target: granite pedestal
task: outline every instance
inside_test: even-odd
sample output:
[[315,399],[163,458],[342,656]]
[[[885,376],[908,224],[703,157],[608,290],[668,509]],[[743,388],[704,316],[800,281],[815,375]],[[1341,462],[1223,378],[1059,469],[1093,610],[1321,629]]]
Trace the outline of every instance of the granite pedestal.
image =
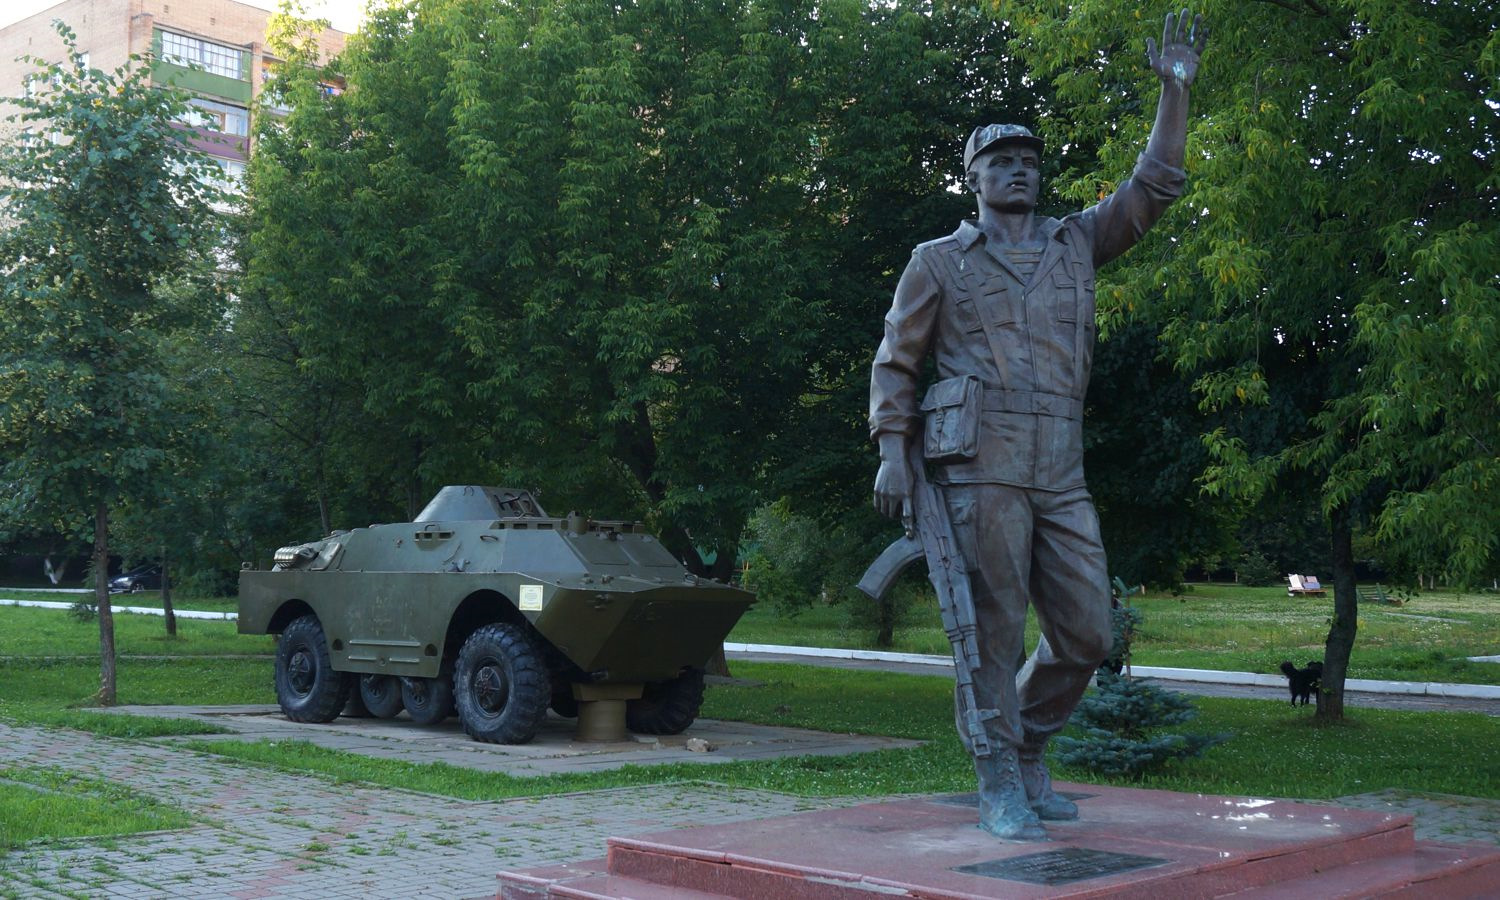
[[727,825],[683,829],[630,838],[610,838],[604,859],[501,874],[499,896],[508,900],[560,897],[704,898],[708,897],[861,900],[896,897],[945,898],[1034,898],[1079,897],[1143,900],[1387,897],[1472,898],[1500,896],[1500,848],[1416,841],[1411,816],[1276,800],[1063,784],[1057,786],[1077,799],[1082,813],[1076,822],[1048,823],[1049,842],[1005,844],[977,829],[973,794],[899,800]]

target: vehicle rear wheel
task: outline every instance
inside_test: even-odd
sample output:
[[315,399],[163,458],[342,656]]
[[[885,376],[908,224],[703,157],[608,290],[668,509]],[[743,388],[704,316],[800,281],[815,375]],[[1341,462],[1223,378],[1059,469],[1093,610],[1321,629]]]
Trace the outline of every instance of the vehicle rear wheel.
[[325,633],[315,615],[305,615],[291,622],[282,633],[278,642],[274,670],[274,679],[278,702],[284,714],[294,722],[326,723],[337,717],[349,698],[352,680],[347,673],[333,671]]
[[441,675],[435,678],[404,677],[400,679],[401,686],[400,695],[404,707],[414,722],[421,725],[431,725],[441,722],[454,712],[453,682]]
[[552,698],[552,691],[543,653],[521,626],[495,622],[477,629],[465,642],[459,653],[454,678],[454,691],[459,716],[466,732],[475,739],[486,742],[518,744],[530,741],[539,729]]
[[645,684],[641,698],[626,702],[626,725],[631,732],[643,734],[679,734],[694,722],[702,705],[704,686],[704,673],[700,670],[686,668],[675,679]]
[[369,714],[378,718],[387,719],[396,716],[404,707],[401,681],[394,676],[375,674],[367,674],[360,677],[358,694]]
[[370,714],[361,697],[356,683],[351,686],[349,698],[340,713],[340,717],[351,718],[369,718]]

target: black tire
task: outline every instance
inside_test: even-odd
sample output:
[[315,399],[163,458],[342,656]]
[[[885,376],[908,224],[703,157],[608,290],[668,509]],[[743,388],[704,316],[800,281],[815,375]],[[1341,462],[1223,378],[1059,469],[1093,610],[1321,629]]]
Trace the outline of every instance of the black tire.
[[400,679],[401,686],[400,695],[404,707],[413,721],[421,725],[438,724],[454,712],[453,686],[450,679],[441,675],[436,678],[424,678],[404,677]]
[[388,719],[396,716],[404,707],[401,680],[394,676],[375,674],[365,674],[360,677],[357,693],[369,715],[377,718]]
[[641,698],[626,702],[626,725],[631,732],[643,734],[678,734],[685,730],[695,721],[702,704],[704,689],[704,673],[700,670],[688,668],[683,670],[679,676],[671,680],[646,684]]
[[139,582],[133,582],[130,588],[130,593],[140,593],[144,592],[144,585]]
[[349,698],[339,716],[350,718],[368,718],[372,716],[364,703],[357,688],[357,682],[351,686]]
[[349,699],[352,683],[348,673],[333,671],[325,633],[315,615],[305,615],[291,622],[282,633],[277,645],[274,672],[276,694],[281,710],[292,721],[308,723],[326,723],[337,717]]
[[465,731],[476,740],[494,743],[520,744],[532,740],[541,726],[552,698],[551,684],[542,652],[521,626],[495,622],[480,628],[470,635],[459,652],[454,677],[455,698],[459,716]]

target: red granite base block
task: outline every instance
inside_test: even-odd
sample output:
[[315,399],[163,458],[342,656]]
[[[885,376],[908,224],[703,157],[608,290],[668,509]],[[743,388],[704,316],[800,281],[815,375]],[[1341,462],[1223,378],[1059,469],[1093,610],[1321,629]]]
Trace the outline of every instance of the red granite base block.
[[1406,900],[1476,900],[1500,897],[1500,856],[1493,847],[1485,845],[1453,845],[1420,841],[1410,854],[1397,855],[1333,868],[1291,881],[1268,885],[1233,895],[1234,900],[1304,900],[1309,897],[1331,900],[1376,897]]
[[[1310,896],[1277,892],[1293,885],[1324,884],[1317,897],[1372,896],[1417,885],[1461,891],[1468,882],[1482,884],[1500,867],[1500,850],[1416,845],[1411,816],[1250,798],[1221,797],[1124,788],[1059,785],[1062,790],[1084,790],[1079,821],[1047,824],[1049,842],[1003,843],[977,828],[977,809],[939,797],[895,801],[747,822],[609,839],[607,875],[596,862],[562,871],[557,867],[502,877],[502,897],[656,896],[658,890],[758,900],[866,900],[875,894],[954,900],[1001,896],[1009,898],[1094,897],[1115,900],[1165,900],[1236,895],[1275,897]],[[1340,894],[1345,881],[1367,893]],[[545,884],[549,893],[519,893]]]

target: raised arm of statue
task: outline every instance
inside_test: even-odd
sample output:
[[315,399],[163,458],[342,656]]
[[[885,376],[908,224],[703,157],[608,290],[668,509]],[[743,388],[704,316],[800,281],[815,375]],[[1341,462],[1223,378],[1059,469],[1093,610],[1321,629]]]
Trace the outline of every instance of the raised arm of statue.
[[1156,118],[1146,151],[1147,156],[1175,168],[1182,168],[1184,157],[1189,88],[1195,79],[1201,55],[1206,45],[1208,29],[1203,23],[1201,15],[1193,17],[1189,25],[1189,11],[1184,9],[1179,13],[1168,13],[1165,20],[1161,46],[1159,50],[1154,40],[1147,38],[1147,56],[1149,64],[1162,82],[1162,90]]

